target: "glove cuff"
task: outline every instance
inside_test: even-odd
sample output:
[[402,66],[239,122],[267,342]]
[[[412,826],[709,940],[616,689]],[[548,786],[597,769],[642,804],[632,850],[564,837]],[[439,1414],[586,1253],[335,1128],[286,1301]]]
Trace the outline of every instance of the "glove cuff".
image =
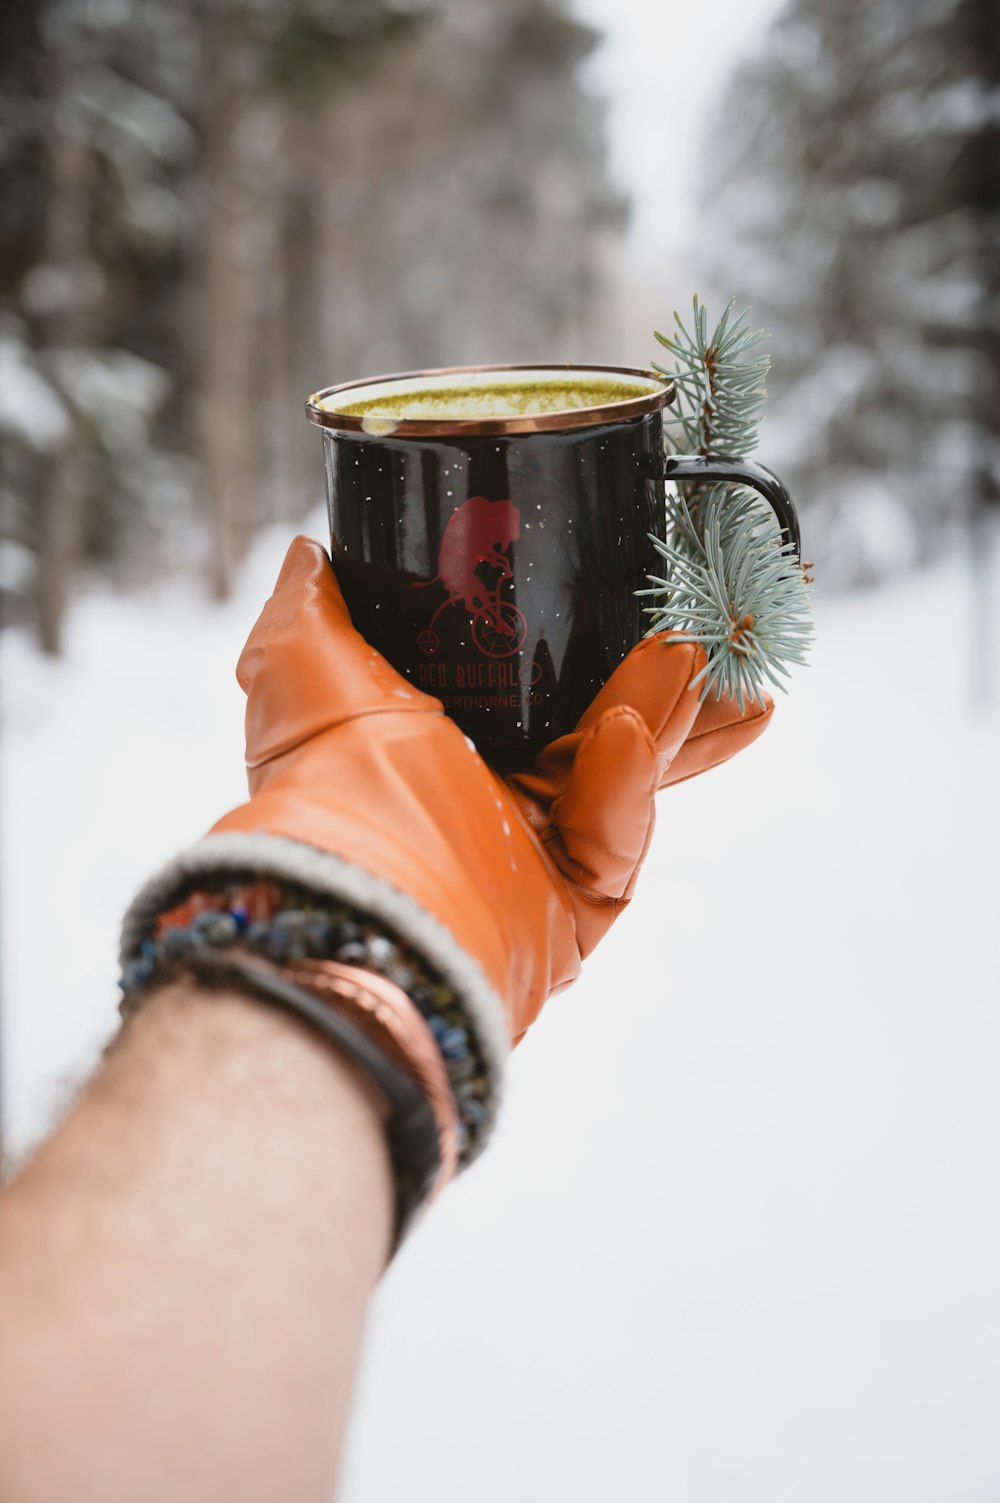
[[475,960],[459,945],[449,930],[408,895],[366,870],[320,849],[280,836],[260,832],[212,834],[181,853],[142,886],[124,916],[120,957],[124,968],[152,933],[158,916],[176,905],[191,888],[208,878],[249,877],[294,884],[338,900],[380,922],[418,954],[460,998],[469,1030],[473,1034],[486,1070],[485,1114],[470,1161],[481,1153],[492,1132],[499,1109],[504,1068],[511,1046],[504,1004]]

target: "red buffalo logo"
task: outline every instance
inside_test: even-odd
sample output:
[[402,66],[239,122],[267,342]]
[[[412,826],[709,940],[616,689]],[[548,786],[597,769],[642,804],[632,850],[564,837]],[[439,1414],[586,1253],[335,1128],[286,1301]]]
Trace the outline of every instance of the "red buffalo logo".
[[434,628],[441,614],[456,607],[468,612],[473,643],[485,656],[497,658],[513,656],[523,644],[528,629],[525,617],[515,604],[504,596],[504,588],[513,576],[508,550],[520,535],[520,513],[510,500],[491,501],[476,495],[457,507],[445,526],[438,557],[438,571],[433,580],[416,582],[415,589],[441,583],[447,594],[416,641],[421,652],[436,653],[441,642]]

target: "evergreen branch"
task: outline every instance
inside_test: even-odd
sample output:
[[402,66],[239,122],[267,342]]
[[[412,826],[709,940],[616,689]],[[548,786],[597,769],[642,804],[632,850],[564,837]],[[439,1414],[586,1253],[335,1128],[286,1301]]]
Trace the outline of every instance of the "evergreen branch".
[[[791,544],[784,541],[776,517],[756,493],[740,485],[683,482],[667,500],[666,538],[651,539],[668,566],[664,577],[648,575],[650,587],[635,593],[657,600],[643,609],[652,618],[649,635],[669,630],[704,647],[708,662],[692,683],[702,683],[702,700],[711,692],[735,698],[742,711],[753,698],[763,702],[766,683],[783,688],[791,664],[802,664],[813,634],[808,581]],[[767,354],[750,354],[767,336],[749,326],[749,309],[732,318],[736,300],[731,300],[710,335],[707,312],[695,296],[691,332],[675,311],[675,333],[654,335],[674,359],[671,367],[654,363],[654,368],[677,384],[677,398],[670,420],[687,446],[677,452],[747,455],[755,449],[766,396],[765,382],[771,364]]]

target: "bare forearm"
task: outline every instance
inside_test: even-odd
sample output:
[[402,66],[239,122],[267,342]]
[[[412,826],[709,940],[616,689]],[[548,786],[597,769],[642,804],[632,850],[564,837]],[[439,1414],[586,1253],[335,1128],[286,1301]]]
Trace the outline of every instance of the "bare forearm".
[[73,1497],[74,1503],[213,1499],[327,1499],[330,1495],[369,1294],[386,1260],[391,1232],[391,1177],[380,1118],[372,1097],[332,1049],[298,1024],[254,1001],[175,988],[163,991],[133,1020],[75,1111],[0,1199],[0,1493],[10,1503]]

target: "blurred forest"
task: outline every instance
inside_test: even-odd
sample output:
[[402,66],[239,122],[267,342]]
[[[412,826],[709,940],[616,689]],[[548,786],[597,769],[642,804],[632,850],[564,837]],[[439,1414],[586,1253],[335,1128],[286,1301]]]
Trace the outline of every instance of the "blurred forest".
[[579,65],[599,39],[558,0],[289,0],[39,0],[3,9],[0,126],[0,411],[4,617],[33,623],[47,652],[58,652],[70,587],[83,564],[140,580],[175,566],[201,570],[223,598],[257,525],[302,514],[323,494],[318,450],[305,426],[303,399],[319,385],[385,370],[491,360],[545,358],[600,305],[607,246],[626,221],[626,203],[607,181],[601,114],[579,85]]
[[810,549],[827,581],[863,583],[932,556],[967,528],[984,539],[1000,500],[1000,9],[994,0],[790,0],[759,51],[730,80],[705,153],[704,246],[716,286],[753,306],[755,320],[773,333],[769,409],[778,419],[766,440],[768,457],[801,499]]
[[[0,15],[0,589],[5,619],[30,624],[47,651],[58,652],[69,592],[84,568],[140,583],[177,569],[200,574],[224,598],[255,528],[267,520],[294,521],[322,496],[321,469],[301,404],[318,385],[380,371],[491,360],[600,357],[629,266],[621,240],[629,205],[608,177],[603,112],[580,78],[601,34],[575,18],[568,0],[105,0],[31,0]],[[789,0],[761,46],[729,82],[708,139],[701,220],[695,225],[697,288],[753,305],[754,322],[771,330],[774,364],[766,454],[800,499],[821,583],[853,585],[920,561],[997,512],[1000,414],[998,9],[993,0]],[[665,302],[689,290],[664,286]]]

